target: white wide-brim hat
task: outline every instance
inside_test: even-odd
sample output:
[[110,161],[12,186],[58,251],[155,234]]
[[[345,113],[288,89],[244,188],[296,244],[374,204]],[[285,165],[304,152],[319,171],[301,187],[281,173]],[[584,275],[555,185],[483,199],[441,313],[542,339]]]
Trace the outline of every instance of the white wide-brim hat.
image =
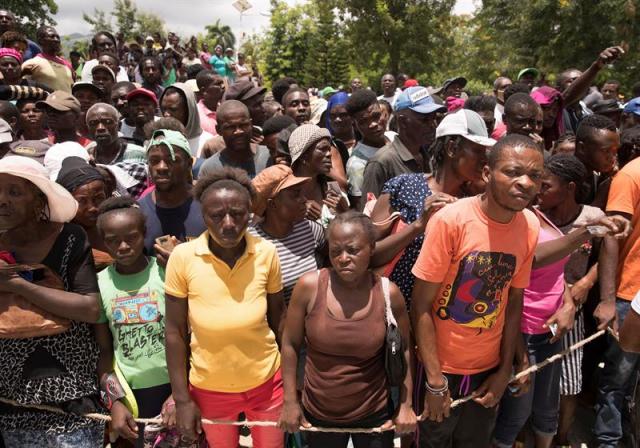
[[47,205],[50,221],[60,223],[69,222],[75,217],[78,207],[78,203],[71,194],[63,187],[48,178],[46,169],[34,159],[20,156],[9,156],[0,160],[0,174],[7,174],[25,179],[34,184],[47,198]]

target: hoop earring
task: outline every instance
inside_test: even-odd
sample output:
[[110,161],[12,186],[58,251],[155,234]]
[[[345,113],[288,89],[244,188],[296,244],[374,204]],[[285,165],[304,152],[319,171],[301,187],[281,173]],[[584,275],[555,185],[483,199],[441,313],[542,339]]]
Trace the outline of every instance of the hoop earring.
[[47,223],[50,221],[50,217],[48,212],[47,211],[47,207],[48,206],[44,205],[35,209],[35,216],[38,221]]
[[48,208],[46,207],[44,207],[41,211],[40,219],[42,222],[49,223],[50,221],[50,216],[48,212]]

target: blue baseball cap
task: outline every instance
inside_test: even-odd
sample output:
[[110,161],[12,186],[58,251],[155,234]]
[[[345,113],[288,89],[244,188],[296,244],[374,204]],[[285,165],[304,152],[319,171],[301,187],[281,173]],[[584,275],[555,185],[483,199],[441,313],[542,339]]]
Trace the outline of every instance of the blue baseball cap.
[[446,113],[447,109],[446,106],[435,103],[429,92],[425,87],[416,86],[405,89],[398,97],[395,104],[395,112],[400,111],[405,109],[409,109],[417,113],[426,114],[432,113],[440,110]]
[[628,113],[633,113],[636,115],[640,116],[640,97],[636,97],[629,101],[624,107],[623,112]]

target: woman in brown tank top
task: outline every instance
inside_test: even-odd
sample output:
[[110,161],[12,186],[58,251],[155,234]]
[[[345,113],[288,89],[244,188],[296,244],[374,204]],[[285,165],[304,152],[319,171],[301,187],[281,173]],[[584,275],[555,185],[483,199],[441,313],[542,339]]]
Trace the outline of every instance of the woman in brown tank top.
[[[282,345],[282,367],[285,395],[285,402],[279,424],[281,428],[293,434],[301,426],[343,427],[341,428],[390,426],[394,423],[396,433],[411,433],[416,427],[416,417],[412,409],[412,376],[409,368],[400,394],[400,402],[395,414],[391,404],[384,362],[386,326],[385,315],[385,302],[380,279],[369,270],[369,261],[375,245],[375,237],[372,222],[365,215],[351,211],[340,215],[333,220],[328,229],[328,240],[332,268],[308,273],[301,277],[294,289],[289,307]],[[393,431],[375,434],[322,433],[308,432],[309,448],[345,448],[352,437],[355,448],[393,448]],[[391,306],[404,340],[406,363],[410,363],[410,325],[403,298],[397,287],[390,282],[389,290]],[[307,355],[304,385],[301,404],[296,391],[296,367],[300,348],[304,340],[307,345]]]

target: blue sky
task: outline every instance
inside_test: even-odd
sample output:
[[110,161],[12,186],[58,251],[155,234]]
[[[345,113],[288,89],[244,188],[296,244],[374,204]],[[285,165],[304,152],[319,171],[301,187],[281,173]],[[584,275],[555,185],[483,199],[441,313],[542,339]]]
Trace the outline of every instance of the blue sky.
[[[165,19],[169,30],[176,32],[180,35],[185,36],[204,31],[204,25],[213,23],[218,19],[232,28],[240,40],[242,33],[252,34],[260,31],[268,26],[269,0],[248,0],[255,6],[241,17],[237,10],[232,6],[233,0],[135,0],[138,9],[156,13]],[[74,33],[89,34],[90,26],[82,20],[82,13],[91,14],[96,7],[100,9],[110,9],[112,4],[110,0],[58,0],[59,11],[55,18],[58,23],[57,29],[62,35]],[[458,0],[454,12],[459,13],[468,13],[473,12],[475,8],[474,4],[481,0]],[[298,3],[302,0],[284,0],[291,4]]]

